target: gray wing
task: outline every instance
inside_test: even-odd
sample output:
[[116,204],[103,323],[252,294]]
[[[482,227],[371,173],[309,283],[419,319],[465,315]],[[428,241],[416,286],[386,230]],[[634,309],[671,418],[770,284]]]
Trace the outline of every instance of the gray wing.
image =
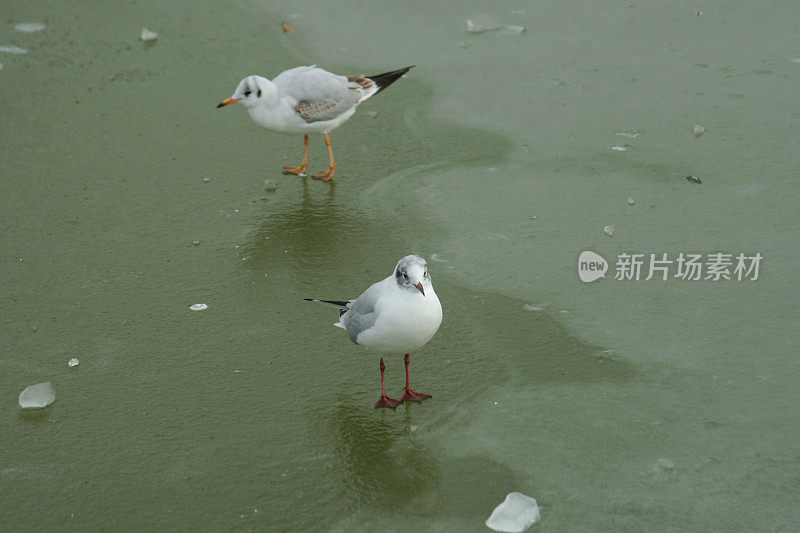
[[299,67],[282,73],[274,79],[273,83],[277,85],[280,91],[296,100],[295,110],[307,123],[332,120],[350,109],[358,103],[362,96],[362,87],[358,82],[350,81],[346,76],[339,76],[313,66]]
[[352,342],[358,344],[357,339],[360,333],[371,328],[374,324],[376,319],[375,306],[377,299],[378,286],[380,282],[369,287],[361,296],[351,302],[348,310],[341,316],[340,321]]

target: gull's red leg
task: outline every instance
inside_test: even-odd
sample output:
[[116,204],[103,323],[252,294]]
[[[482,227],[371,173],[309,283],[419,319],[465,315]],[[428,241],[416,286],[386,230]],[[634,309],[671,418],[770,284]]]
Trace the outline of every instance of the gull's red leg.
[[325,181],[329,181],[333,177],[335,170],[336,166],[333,155],[332,148],[332,143],[330,138],[327,133],[323,133],[326,145],[328,150],[329,156],[329,161],[330,165],[328,170],[319,174],[314,175],[311,177]]
[[394,409],[395,408],[402,403],[402,401],[388,397],[385,393],[384,380],[384,376],[385,366],[384,361],[380,357],[381,388],[381,395],[380,399],[376,403],[374,408],[381,408],[386,407]]
[[410,361],[410,354],[405,354],[404,358],[406,373],[406,379],[405,392],[401,399],[402,402],[411,401],[422,402],[423,400],[432,398],[432,396],[427,394],[419,393],[413,391],[410,387],[409,371]]
[[308,165],[307,162],[307,156],[309,141],[308,135],[304,135],[304,147],[301,165],[296,167],[286,166],[283,167],[283,173],[286,174],[305,175],[305,172]]

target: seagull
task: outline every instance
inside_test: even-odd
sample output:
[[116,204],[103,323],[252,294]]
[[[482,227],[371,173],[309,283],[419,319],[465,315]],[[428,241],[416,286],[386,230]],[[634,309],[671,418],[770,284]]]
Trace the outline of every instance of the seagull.
[[298,67],[282,72],[271,81],[258,75],[251,75],[241,80],[233,95],[218,104],[217,109],[240,101],[257,125],[272,131],[290,134],[304,134],[304,147],[301,165],[294,167],[286,165],[283,169],[284,174],[306,175],[309,134],[322,132],[329,154],[329,169],[312,177],[328,182],[333,176],[336,166],[334,160],[329,132],[342,124],[354,114],[359,104],[387,87],[407,72],[412,66],[372,76],[351,75],[347,76],[336,75],[314,65]]
[[406,374],[405,394],[399,400],[386,396],[384,380],[385,363],[380,357],[381,395],[374,408],[394,408],[406,401],[420,402],[433,396],[411,390],[409,377],[410,355],[425,345],[436,333],[442,321],[442,307],[433,287],[426,261],[418,255],[409,255],[402,258],[397,264],[392,275],[372,285],[357,298],[348,301],[304,299],[331,304],[340,308],[340,321],[333,325],[346,330],[351,341],[379,354],[405,353],[404,359]]

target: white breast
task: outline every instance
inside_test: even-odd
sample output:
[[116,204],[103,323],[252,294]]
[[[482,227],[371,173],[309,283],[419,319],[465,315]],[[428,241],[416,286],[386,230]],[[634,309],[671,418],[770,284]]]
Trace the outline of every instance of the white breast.
[[382,353],[411,353],[415,352],[425,345],[433,336],[439,328],[442,318],[442,311],[440,302],[433,288],[424,295],[410,291],[402,291],[403,297],[394,299],[390,307],[383,309],[376,309],[376,320],[374,326],[360,333],[357,339],[358,344],[363,345],[371,351]]

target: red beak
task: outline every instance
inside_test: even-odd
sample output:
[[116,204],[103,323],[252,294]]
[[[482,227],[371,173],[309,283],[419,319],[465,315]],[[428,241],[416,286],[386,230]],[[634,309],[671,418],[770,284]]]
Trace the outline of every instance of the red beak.
[[423,287],[421,282],[415,285],[415,287],[421,292],[423,296],[425,295]]

